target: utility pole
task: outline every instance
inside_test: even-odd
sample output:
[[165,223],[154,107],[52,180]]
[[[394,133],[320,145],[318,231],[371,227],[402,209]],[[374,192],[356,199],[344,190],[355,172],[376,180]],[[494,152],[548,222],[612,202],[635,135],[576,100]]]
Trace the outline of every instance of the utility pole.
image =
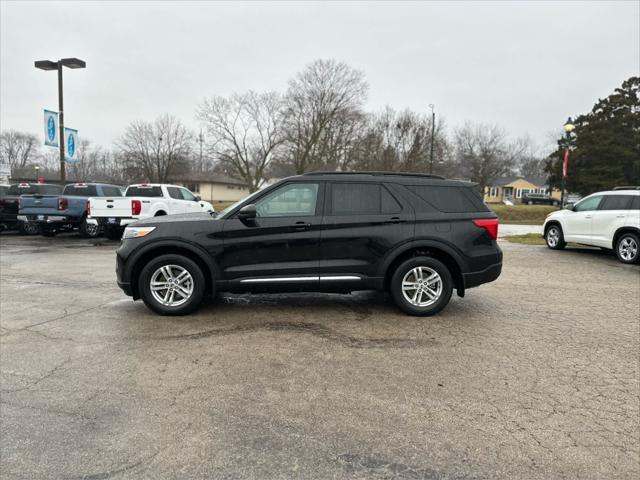
[[199,168],[201,172],[203,169],[203,145],[204,139],[201,127],[200,132],[200,133],[198,137],[199,147]]
[[430,169],[429,173],[433,175],[433,162],[434,146],[435,124],[435,117],[434,104],[429,104],[429,108],[431,109],[432,117],[431,133],[430,152]]
[[560,205],[561,209],[564,208],[565,196],[565,191],[566,177],[568,173],[568,161],[571,144],[572,140],[571,133],[575,128],[575,124],[574,126],[573,121],[570,116],[562,127],[565,131],[565,149],[562,172],[561,187],[561,200]]

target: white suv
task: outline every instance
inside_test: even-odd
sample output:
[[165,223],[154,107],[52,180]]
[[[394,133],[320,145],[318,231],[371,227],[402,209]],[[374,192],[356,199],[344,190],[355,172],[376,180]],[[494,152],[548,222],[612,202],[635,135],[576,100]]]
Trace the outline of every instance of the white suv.
[[546,219],[544,225],[544,236],[548,247],[555,250],[563,249],[567,242],[571,242],[615,250],[619,260],[624,263],[640,263],[640,187],[622,187],[612,191],[600,192],[589,195],[571,207],[551,213]]

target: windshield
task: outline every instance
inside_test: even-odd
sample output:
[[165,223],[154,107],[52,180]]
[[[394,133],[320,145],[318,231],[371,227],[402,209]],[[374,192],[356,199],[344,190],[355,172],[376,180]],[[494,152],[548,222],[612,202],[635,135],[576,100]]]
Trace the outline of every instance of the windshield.
[[218,217],[224,217],[230,212],[242,203],[247,202],[251,199],[255,198],[258,194],[262,192],[264,190],[259,190],[242,199],[234,203],[218,213]]

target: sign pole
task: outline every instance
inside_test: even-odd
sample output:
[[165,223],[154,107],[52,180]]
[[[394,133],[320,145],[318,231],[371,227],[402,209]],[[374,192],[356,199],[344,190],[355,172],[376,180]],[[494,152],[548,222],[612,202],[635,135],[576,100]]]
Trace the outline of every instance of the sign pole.
[[63,66],[61,61],[57,61],[58,79],[58,90],[59,112],[59,141],[60,163],[60,181],[62,186],[64,186],[66,182],[65,161],[65,149],[64,126],[63,99],[63,77],[62,70]]

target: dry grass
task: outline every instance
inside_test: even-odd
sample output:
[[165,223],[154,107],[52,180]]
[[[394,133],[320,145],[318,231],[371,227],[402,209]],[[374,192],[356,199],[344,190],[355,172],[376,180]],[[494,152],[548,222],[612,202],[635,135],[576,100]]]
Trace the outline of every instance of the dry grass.
[[545,245],[545,241],[543,237],[539,234],[524,234],[522,235],[517,235],[507,236],[503,239],[513,243],[529,245]]
[[513,224],[526,224],[539,225],[543,224],[546,216],[550,213],[559,209],[557,207],[541,205],[518,205],[510,206],[498,204],[489,206],[499,217],[500,223]]

